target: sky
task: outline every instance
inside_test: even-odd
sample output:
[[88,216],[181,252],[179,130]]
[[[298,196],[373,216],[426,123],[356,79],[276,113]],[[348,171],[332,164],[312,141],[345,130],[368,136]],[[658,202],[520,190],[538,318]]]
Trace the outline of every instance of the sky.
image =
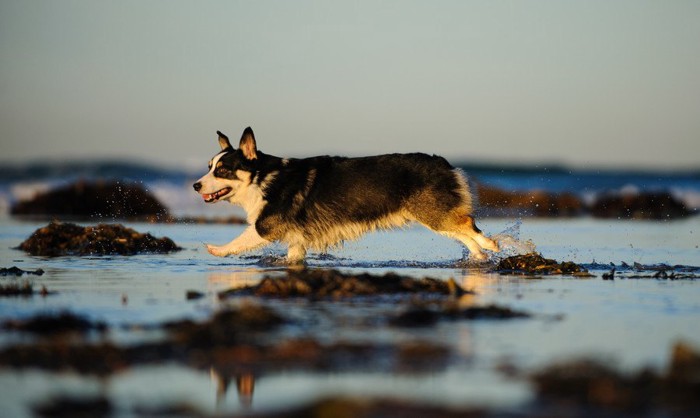
[[535,165],[555,163],[576,167],[682,169],[700,167],[700,1],[140,1],[0,0],[0,163],[56,160],[123,159],[173,166],[203,166],[218,149],[215,132],[220,129],[236,141],[247,125],[254,129],[260,151],[279,156],[296,157],[326,154],[353,156],[416,151],[442,155],[453,161],[473,161]]

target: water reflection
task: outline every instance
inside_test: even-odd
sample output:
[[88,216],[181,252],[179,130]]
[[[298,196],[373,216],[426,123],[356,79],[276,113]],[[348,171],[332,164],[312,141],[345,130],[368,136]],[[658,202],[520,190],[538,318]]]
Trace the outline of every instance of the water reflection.
[[[332,307],[324,307],[315,302],[313,319],[316,328],[332,341],[336,338],[355,338],[357,330],[351,324],[366,326],[366,322],[350,320],[345,314],[359,315],[358,309],[362,309],[365,315],[380,315],[387,312],[386,307],[353,303],[351,312],[343,311],[349,307],[332,301]],[[455,269],[435,268],[423,270],[420,275],[446,279],[452,276],[460,286],[475,293],[462,295],[457,301],[458,305],[465,307],[483,304],[483,297],[492,298],[498,291],[500,276],[477,269]],[[210,376],[215,386],[217,412],[231,409],[232,405],[226,405],[226,399],[231,397],[231,386],[235,383],[239,409],[255,409],[254,396],[258,376],[251,370],[232,369],[223,368],[210,369]],[[477,345],[470,325],[462,322],[453,326],[446,334],[445,329],[434,335],[423,335],[422,338],[435,344],[444,344],[451,345],[454,351],[442,359],[432,356],[429,362],[448,367],[432,377],[452,374],[448,369],[458,364],[468,364],[473,360]],[[414,362],[424,362],[429,359],[422,355],[412,360],[411,355],[422,352],[431,346],[412,341],[411,333],[404,329],[392,327],[380,321],[375,325],[374,329],[361,331],[365,337],[375,335],[391,345],[396,344],[398,360],[393,359],[404,365]],[[209,286],[224,290],[256,285],[264,275],[283,276],[286,270],[280,269],[251,268],[231,271],[221,271],[207,275]],[[394,370],[399,376],[390,373],[384,377],[390,380],[396,379],[403,380],[406,376],[400,377],[405,370],[399,369]],[[267,398],[269,389],[263,385],[260,397]],[[319,326],[318,321],[324,322],[327,326]],[[338,316],[342,317],[342,321],[337,322]],[[331,332],[335,337],[326,334]],[[400,360],[407,355],[408,359]],[[398,273],[404,273],[399,268]]]
[[257,284],[265,272],[258,269],[245,269],[247,270],[230,271],[232,272],[221,271],[208,274],[207,279],[208,283],[214,287],[224,289],[240,288]]
[[209,273],[207,277],[207,281],[210,289],[216,292],[242,288],[256,285],[261,281],[264,276],[273,276],[284,275],[285,269],[271,269],[247,268],[243,269],[230,271],[220,271]]
[[501,276],[496,273],[490,273],[485,271],[473,270],[461,270],[461,278],[456,282],[464,289],[475,293],[472,295],[464,295],[460,300],[460,304],[467,306],[473,305],[485,296],[490,296],[497,292]]
[[216,410],[219,411],[225,410],[225,399],[232,379],[235,379],[238,398],[240,406],[245,409],[250,409],[253,404],[253,397],[256,379],[252,372],[245,372],[237,373],[232,376],[228,375],[221,371],[211,367],[210,372],[210,376],[216,387]]
[[237,375],[236,379],[237,389],[239,400],[242,406],[248,408],[252,405],[254,388],[255,386],[255,376],[251,373]]

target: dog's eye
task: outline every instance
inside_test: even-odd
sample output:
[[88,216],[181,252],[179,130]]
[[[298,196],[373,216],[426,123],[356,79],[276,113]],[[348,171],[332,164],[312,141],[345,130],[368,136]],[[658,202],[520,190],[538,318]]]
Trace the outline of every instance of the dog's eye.
[[221,166],[216,168],[214,172],[215,176],[220,177],[224,177],[229,178],[227,177],[232,177],[232,172],[228,169],[224,167]]

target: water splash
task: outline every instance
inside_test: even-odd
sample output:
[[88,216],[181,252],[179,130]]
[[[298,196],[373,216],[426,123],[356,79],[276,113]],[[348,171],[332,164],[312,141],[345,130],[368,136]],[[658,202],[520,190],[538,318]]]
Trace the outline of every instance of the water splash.
[[257,260],[254,264],[261,267],[289,267],[289,264],[285,255],[276,254],[268,253],[257,259]]
[[522,240],[520,236],[520,230],[522,223],[522,219],[516,219],[513,224],[500,233],[491,236],[498,244],[501,250],[498,254],[499,259],[500,258],[531,253],[536,251],[536,244],[531,240]]

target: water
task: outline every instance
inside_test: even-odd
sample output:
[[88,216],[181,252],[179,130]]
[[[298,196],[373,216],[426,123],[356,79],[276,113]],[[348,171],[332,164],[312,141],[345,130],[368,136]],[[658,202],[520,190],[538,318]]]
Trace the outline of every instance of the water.
[[[497,370],[505,363],[531,371],[559,359],[586,356],[609,359],[622,369],[633,370],[643,366],[665,368],[671,345],[680,339],[700,348],[700,283],[696,280],[624,279],[635,274],[635,266],[680,265],[696,274],[700,261],[700,216],[681,220],[661,222],[577,219],[478,219],[478,226],[501,243],[503,256],[539,251],[547,258],[584,264],[596,276],[592,278],[550,277],[536,279],[490,273],[489,268],[465,262],[461,245],[419,227],[374,233],[323,254],[309,253],[308,266],[381,274],[390,271],[415,277],[452,278],[478,295],[461,302],[469,304],[496,303],[536,314],[533,319],[508,321],[442,322],[425,329],[400,329],[368,323],[365,318],[398,312],[400,305],[351,302],[306,303],[283,301],[270,302],[274,310],[314,325],[285,329],[286,336],[308,335],[324,341],[370,341],[392,343],[418,340],[447,345],[451,352],[447,367],[424,372],[361,369],[328,372],[278,369],[254,376],[254,391],[237,393],[235,381],[225,392],[213,373],[174,363],[131,368],[104,378],[83,377],[70,373],[0,369],[0,410],[5,417],[32,416],[32,406],[59,395],[106,396],[115,408],[115,416],[135,416],[137,408],[186,403],[206,413],[257,412],[286,409],[326,397],[391,398],[461,408],[482,406],[502,411],[516,411],[532,399],[533,389],[525,380],[506,377]],[[285,249],[277,244],[241,257],[215,258],[207,253],[203,243],[224,244],[243,230],[242,225],[126,224],[140,231],[170,237],[185,250],[167,255],[143,255],[128,257],[33,257],[12,249],[46,222],[22,222],[0,215],[0,267],[43,268],[45,275],[31,278],[37,288],[43,285],[57,293],[48,297],[0,298],[0,321],[29,317],[41,312],[68,311],[110,324],[107,340],[126,346],[163,337],[152,325],[183,318],[203,320],[232,302],[223,302],[216,296],[219,291],[256,283],[266,274],[282,274]],[[178,216],[228,216],[242,213],[225,204],[204,205],[189,186],[202,172],[157,169],[139,164],[101,163],[0,168],[0,213],[7,213],[11,204],[42,190],[82,178],[110,178],[141,183]],[[573,191],[586,199],[608,190],[669,190],[692,208],[700,208],[700,174],[696,172],[674,173],[571,171],[559,168],[499,168],[470,165],[464,169],[482,183],[513,190]],[[0,331],[0,347],[33,341],[26,335]],[[613,263],[624,277],[610,282],[601,278]],[[205,298],[189,301],[184,297],[188,289],[205,293]],[[111,220],[98,218],[93,223]]]
[[[347,313],[348,322],[368,311],[397,308],[358,304],[330,303],[324,310],[279,300],[272,306],[289,315],[318,315],[318,328],[308,331],[327,340],[432,341],[449,346],[454,353],[447,368],[425,373],[362,370],[339,372],[281,370],[256,377],[252,400],[236,393],[235,383],[222,395],[209,371],[170,364],[133,368],[102,379],[30,370],[16,371],[0,370],[0,409],[8,416],[31,416],[31,407],[44,399],[67,394],[102,394],[112,401],[118,416],[131,416],[137,407],[185,402],[208,413],[281,410],[333,395],[372,398],[388,397],[455,407],[483,406],[512,411],[532,399],[532,389],[526,381],[507,378],[496,370],[505,362],[526,370],[538,368],[557,359],[589,355],[613,360],[620,367],[631,370],[643,366],[664,368],[671,345],[680,339],[700,348],[700,283],[694,280],[601,280],[610,263],[699,266],[700,218],[668,222],[606,221],[585,218],[561,220],[521,219],[488,219],[478,221],[485,233],[498,236],[509,255],[535,249],[549,258],[587,264],[597,277],[586,279],[555,277],[536,279],[500,275],[463,262],[461,245],[418,227],[374,233],[324,254],[310,253],[308,266],[377,273],[392,272],[419,277],[454,278],[464,287],[478,293],[469,303],[497,303],[536,314],[534,319],[497,322],[442,322],[428,329],[408,330],[384,327],[338,327],[322,313],[327,309]],[[0,266],[46,270],[44,275],[30,280],[58,293],[48,297],[0,298],[0,319],[28,317],[39,312],[67,310],[109,323],[112,330],[107,338],[120,344],[132,344],[159,336],[151,330],[133,331],[133,326],[153,324],[185,317],[204,319],[223,306],[216,296],[217,291],[257,282],[264,274],[279,274],[280,266],[269,262],[285,255],[284,247],[273,246],[242,257],[216,258],[205,252],[203,243],[223,244],[242,231],[242,225],[127,224],[137,230],[171,238],[185,250],[169,255],[142,255],[130,257],[33,257],[12,249],[44,223],[25,223],[2,217],[0,221]],[[28,340],[23,336],[3,331],[0,335],[0,346]],[[185,291],[196,290],[207,294],[202,300],[186,301]]]

